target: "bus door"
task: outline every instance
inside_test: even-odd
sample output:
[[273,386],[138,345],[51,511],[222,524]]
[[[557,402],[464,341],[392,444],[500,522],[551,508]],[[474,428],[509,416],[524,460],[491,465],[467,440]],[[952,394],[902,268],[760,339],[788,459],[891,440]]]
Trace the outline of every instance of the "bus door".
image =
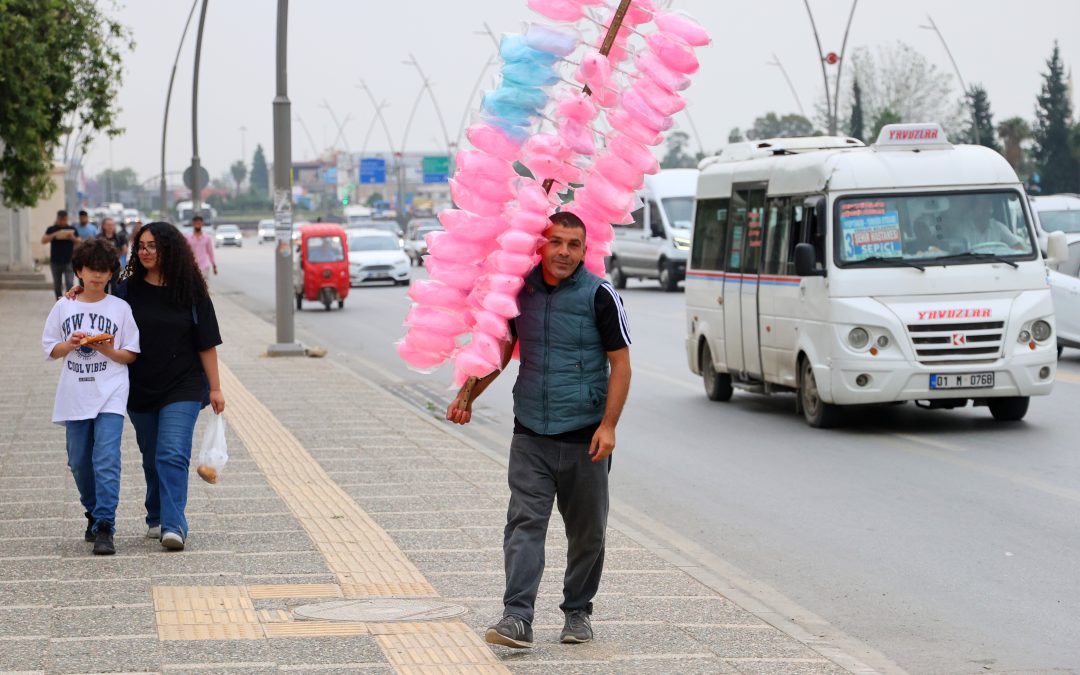
[[765,185],[758,184],[751,186],[733,186],[729,222],[729,235],[725,265],[724,302],[724,331],[726,339],[725,360],[730,371],[747,373],[757,376],[761,374],[760,348],[758,335],[757,300],[758,275],[763,241],[762,215],[764,209]]

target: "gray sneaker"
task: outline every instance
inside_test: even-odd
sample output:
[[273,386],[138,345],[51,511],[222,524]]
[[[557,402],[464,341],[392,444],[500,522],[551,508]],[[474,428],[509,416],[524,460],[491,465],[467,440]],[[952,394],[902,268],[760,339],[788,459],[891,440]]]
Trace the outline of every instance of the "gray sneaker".
[[590,616],[585,610],[570,610],[565,613],[565,619],[564,626],[560,635],[560,642],[568,644],[590,642],[593,638],[593,633]]
[[183,537],[178,533],[171,531],[167,531],[162,534],[161,543],[164,548],[175,551],[184,549],[185,543]]
[[529,648],[533,646],[533,632],[530,624],[522,619],[512,616],[504,616],[499,622],[488,628],[485,637],[486,642],[513,648]]
[[159,524],[155,526],[149,526],[145,536],[145,538],[149,539],[158,540],[160,541],[161,537],[161,529]]

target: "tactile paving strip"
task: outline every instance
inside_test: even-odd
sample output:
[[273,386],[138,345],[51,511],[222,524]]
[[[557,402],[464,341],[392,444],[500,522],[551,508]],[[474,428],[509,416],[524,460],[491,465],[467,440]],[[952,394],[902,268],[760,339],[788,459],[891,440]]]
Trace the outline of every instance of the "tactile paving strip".
[[153,588],[153,599],[159,640],[230,640],[263,639],[265,635],[258,615],[244,587],[169,587],[159,586]]
[[229,394],[228,421],[269,483],[285,502],[325,559],[329,568],[338,578],[344,595],[396,595],[435,596],[436,592],[386,533],[338,486],[299,442],[253,394],[252,395],[223,363],[220,367],[223,387]]

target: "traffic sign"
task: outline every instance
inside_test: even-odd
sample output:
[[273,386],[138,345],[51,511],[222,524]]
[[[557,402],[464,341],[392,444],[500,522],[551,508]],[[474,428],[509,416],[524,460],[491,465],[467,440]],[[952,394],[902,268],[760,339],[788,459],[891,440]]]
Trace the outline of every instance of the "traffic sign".
[[361,158],[359,166],[359,182],[362,184],[386,184],[386,163],[385,159],[377,158]]
[[442,183],[447,182],[449,174],[449,156],[427,156],[422,158],[423,183]]
[[201,191],[208,186],[210,178],[207,169],[201,165],[199,167],[199,184],[198,188],[194,187],[192,181],[192,167],[188,165],[183,174],[183,180],[184,184],[188,189]]
[[327,167],[323,169],[323,181],[329,185],[337,185],[338,179],[338,169],[335,167]]

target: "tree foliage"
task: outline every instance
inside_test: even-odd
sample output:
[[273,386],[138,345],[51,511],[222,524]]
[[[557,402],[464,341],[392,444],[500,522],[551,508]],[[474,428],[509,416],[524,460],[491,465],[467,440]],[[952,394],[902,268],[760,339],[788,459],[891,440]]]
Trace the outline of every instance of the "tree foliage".
[[1020,173],[1025,163],[1024,158],[1025,153],[1023,145],[1024,141],[1030,139],[1032,134],[1030,126],[1022,117],[1011,117],[1000,122],[997,126],[997,132],[1004,144],[1003,154],[1014,170]]
[[136,172],[131,167],[126,167],[117,170],[109,169],[104,170],[96,177],[96,181],[101,185],[109,186],[109,189],[114,192],[124,190],[134,189],[140,186]]
[[261,144],[256,147],[253,158],[249,184],[251,190],[263,195],[269,195],[269,176],[267,164]]
[[686,151],[689,145],[690,137],[686,132],[680,131],[673,131],[666,137],[666,145],[667,151],[660,163],[660,166],[665,169],[676,168],[692,168],[697,166],[697,162],[694,157]]
[[[995,128],[993,122],[993,117],[987,92],[980,84],[972,85],[967,97],[971,116],[968,123],[968,128],[963,137],[965,142],[973,144],[977,143],[1001,153],[1001,148],[995,138]],[[978,129],[978,136],[977,141],[975,132],[976,124]]]
[[865,121],[861,87],[857,78],[853,80],[852,88],[851,111],[849,120],[848,131],[849,136],[866,142],[865,129]]
[[746,138],[750,140],[758,140],[770,138],[797,137],[811,136],[815,134],[814,126],[809,120],[799,114],[790,114],[780,117],[774,112],[770,112],[765,115],[754,120],[753,127],[746,132]]
[[119,111],[114,105],[122,79],[122,52],[133,47],[128,30],[103,12],[95,0],[0,0],[0,185],[5,203],[12,207],[30,207],[52,192],[52,158],[61,138],[76,128],[81,129],[84,149],[98,132],[114,136],[121,131],[115,124]]
[[874,140],[878,137],[883,127],[890,124],[897,124],[902,122],[903,120],[899,114],[888,108],[880,111],[875,119],[872,137]]
[[728,136],[728,142],[733,143],[742,142],[746,140],[740,128],[736,127],[731,129]]
[[236,185],[236,193],[239,194],[241,186],[247,175],[247,168],[242,160],[238,160],[230,166],[230,173]]
[[1045,74],[1041,93],[1037,96],[1036,120],[1033,130],[1034,156],[1041,179],[1040,183],[1042,191],[1046,193],[1071,192],[1080,190],[1080,165],[1070,150],[1069,135],[1072,124],[1072,110],[1058,44],[1055,42],[1051,56],[1047,61],[1048,70]]

